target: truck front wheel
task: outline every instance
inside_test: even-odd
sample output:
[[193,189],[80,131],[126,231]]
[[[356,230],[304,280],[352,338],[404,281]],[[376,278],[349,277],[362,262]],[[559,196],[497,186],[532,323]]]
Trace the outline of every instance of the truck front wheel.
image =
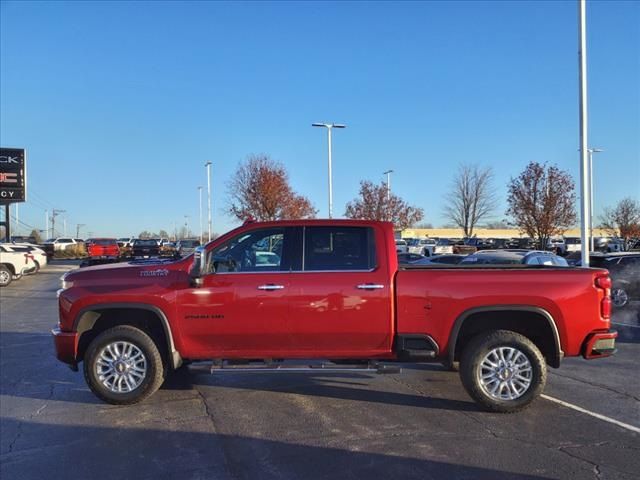
[[472,339],[463,350],[460,363],[460,376],[464,387],[471,397],[484,408],[491,411],[505,413],[512,413],[528,407],[542,392],[546,383],[547,373],[545,359],[535,344],[521,334],[506,330],[499,330],[488,333],[480,334]]
[[164,380],[165,370],[161,356],[155,343],[148,335],[141,330],[132,326],[124,325],[114,327],[99,334],[89,345],[84,358],[84,374],[87,384],[96,396],[108,403],[118,405],[125,405],[137,403],[152,395],[160,387]]

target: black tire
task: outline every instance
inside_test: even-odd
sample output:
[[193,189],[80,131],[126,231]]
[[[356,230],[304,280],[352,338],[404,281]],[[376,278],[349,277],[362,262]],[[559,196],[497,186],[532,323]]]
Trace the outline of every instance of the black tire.
[[[138,403],[146,399],[158,390],[164,381],[166,370],[160,353],[155,343],[146,333],[139,329],[128,325],[122,325],[114,327],[99,334],[89,345],[84,357],[84,374],[86,382],[93,393],[99,398],[108,403],[116,405],[126,405]],[[97,362],[101,351],[109,345],[119,341],[131,343],[143,353],[146,363],[146,371],[139,385],[129,392],[115,392],[110,389],[99,379],[97,371]]]
[[9,269],[9,268],[4,265],[0,265],[0,287],[3,287],[8,286],[11,282],[13,278],[12,272]]
[[[483,408],[489,411],[504,413],[513,413],[527,408],[542,392],[546,383],[547,371],[545,359],[536,345],[523,335],[512,331],[504,330],[495,331],[482,333],[473,338],[463,349],[460,363],[460,376],[464,387],[470,396]],[[529,375],[529,386],[514,399],[500,399],[490,394],[481,381],[481,365],[486,356],[492,351],[501,347],[511,348],[523,354],[532,369]],[[501,387],[498,393],[503,393]],[[510,376],[513,372],[507,372]]]

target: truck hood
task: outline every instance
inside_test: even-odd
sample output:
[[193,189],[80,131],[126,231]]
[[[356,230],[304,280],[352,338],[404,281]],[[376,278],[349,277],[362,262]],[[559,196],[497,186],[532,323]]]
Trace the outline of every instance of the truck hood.
[[90,287],[103,286],[116,286],[120,288],[132,288],[152,284],[167,284],[175,282],[179,278],[186,278],[192,261],[192,257],[176,261],[158,260],[136,261],[100,265],[78,269],[68,272],[62,277],[64,289],[74,286]]

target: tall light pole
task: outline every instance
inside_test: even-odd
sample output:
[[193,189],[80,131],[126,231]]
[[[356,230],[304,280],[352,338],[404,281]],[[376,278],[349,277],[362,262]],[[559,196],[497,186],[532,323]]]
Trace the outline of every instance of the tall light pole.
[[332,174],[332,128],[346,128],[346,125],[342,124],[326,123],[313,123],[312,126],[315,127],[322,127],[327,128],[328,136],[328,181],[329,199],[328,212],[329,218],[332,218],[333,202]]
[[590,263],[588,237],[590,229],[590,200],[588,158],[588,145],[587,128],[588,124],[587,105],[587,73],[586,50],[586,0],[578,0],[579,47],[578,51],[579,63],[579,121],[580,153],[581,157],[580,168],[581,176],[580,180],[581,202],[581,245],[582,267],[588,268]]
[[86,226],[86,224],[77,224],[76,227],[76,238],[80,238],[79,236],[80,228],[84,226]]
[[203,228],[202,207],[202,191],[203,187],[202,186],[198,186],[197,188],[199,193],[199,215],[200,237],[200,244],[204,243],[203,242]]
[[189,237],[189,229],[188,225],[189,215],[184,215],[185,221],[185,230],[184,234],[183,239]]
[[590,251],[594,251],[593,223],[593,200],[594,196],[593,191],[593,153],[599,153],[605,151],[599,148],[588,148],[589,158],[589,170],[590,192],[590,247]]
[[212,229],[211,205],[211,168],[212,162],[208,160],[205,164],[207,171],[207,183],[208,195],[207,199],[208,215],[208,241],[211,241]]
[[391,173],[395,172],[392,170],[388,170],[382,173],[387,176],[387,201],[390,201],[391,195]]
[[49,220],[48,209],[45,209],[45,230],[44,228],[45,234],[45,240],[49,239]]

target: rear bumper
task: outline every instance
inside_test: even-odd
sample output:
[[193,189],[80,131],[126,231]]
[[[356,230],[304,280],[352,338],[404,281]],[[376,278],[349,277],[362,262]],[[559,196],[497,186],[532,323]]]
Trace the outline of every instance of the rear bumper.
[[56,354],[57,359],[74,367],[77,365],[77,359],[79,336],[77,332],[64,332],[57,328],[56,328],[51,331],[53,337]]
[[618,331],[610,330],[607,332],[597,332],[589,334],[584,343],[582,354],[584,358],[589,360],[592,359],[608,357],[616,353],[617,349],[615,347],[615,341],[618,335]]

